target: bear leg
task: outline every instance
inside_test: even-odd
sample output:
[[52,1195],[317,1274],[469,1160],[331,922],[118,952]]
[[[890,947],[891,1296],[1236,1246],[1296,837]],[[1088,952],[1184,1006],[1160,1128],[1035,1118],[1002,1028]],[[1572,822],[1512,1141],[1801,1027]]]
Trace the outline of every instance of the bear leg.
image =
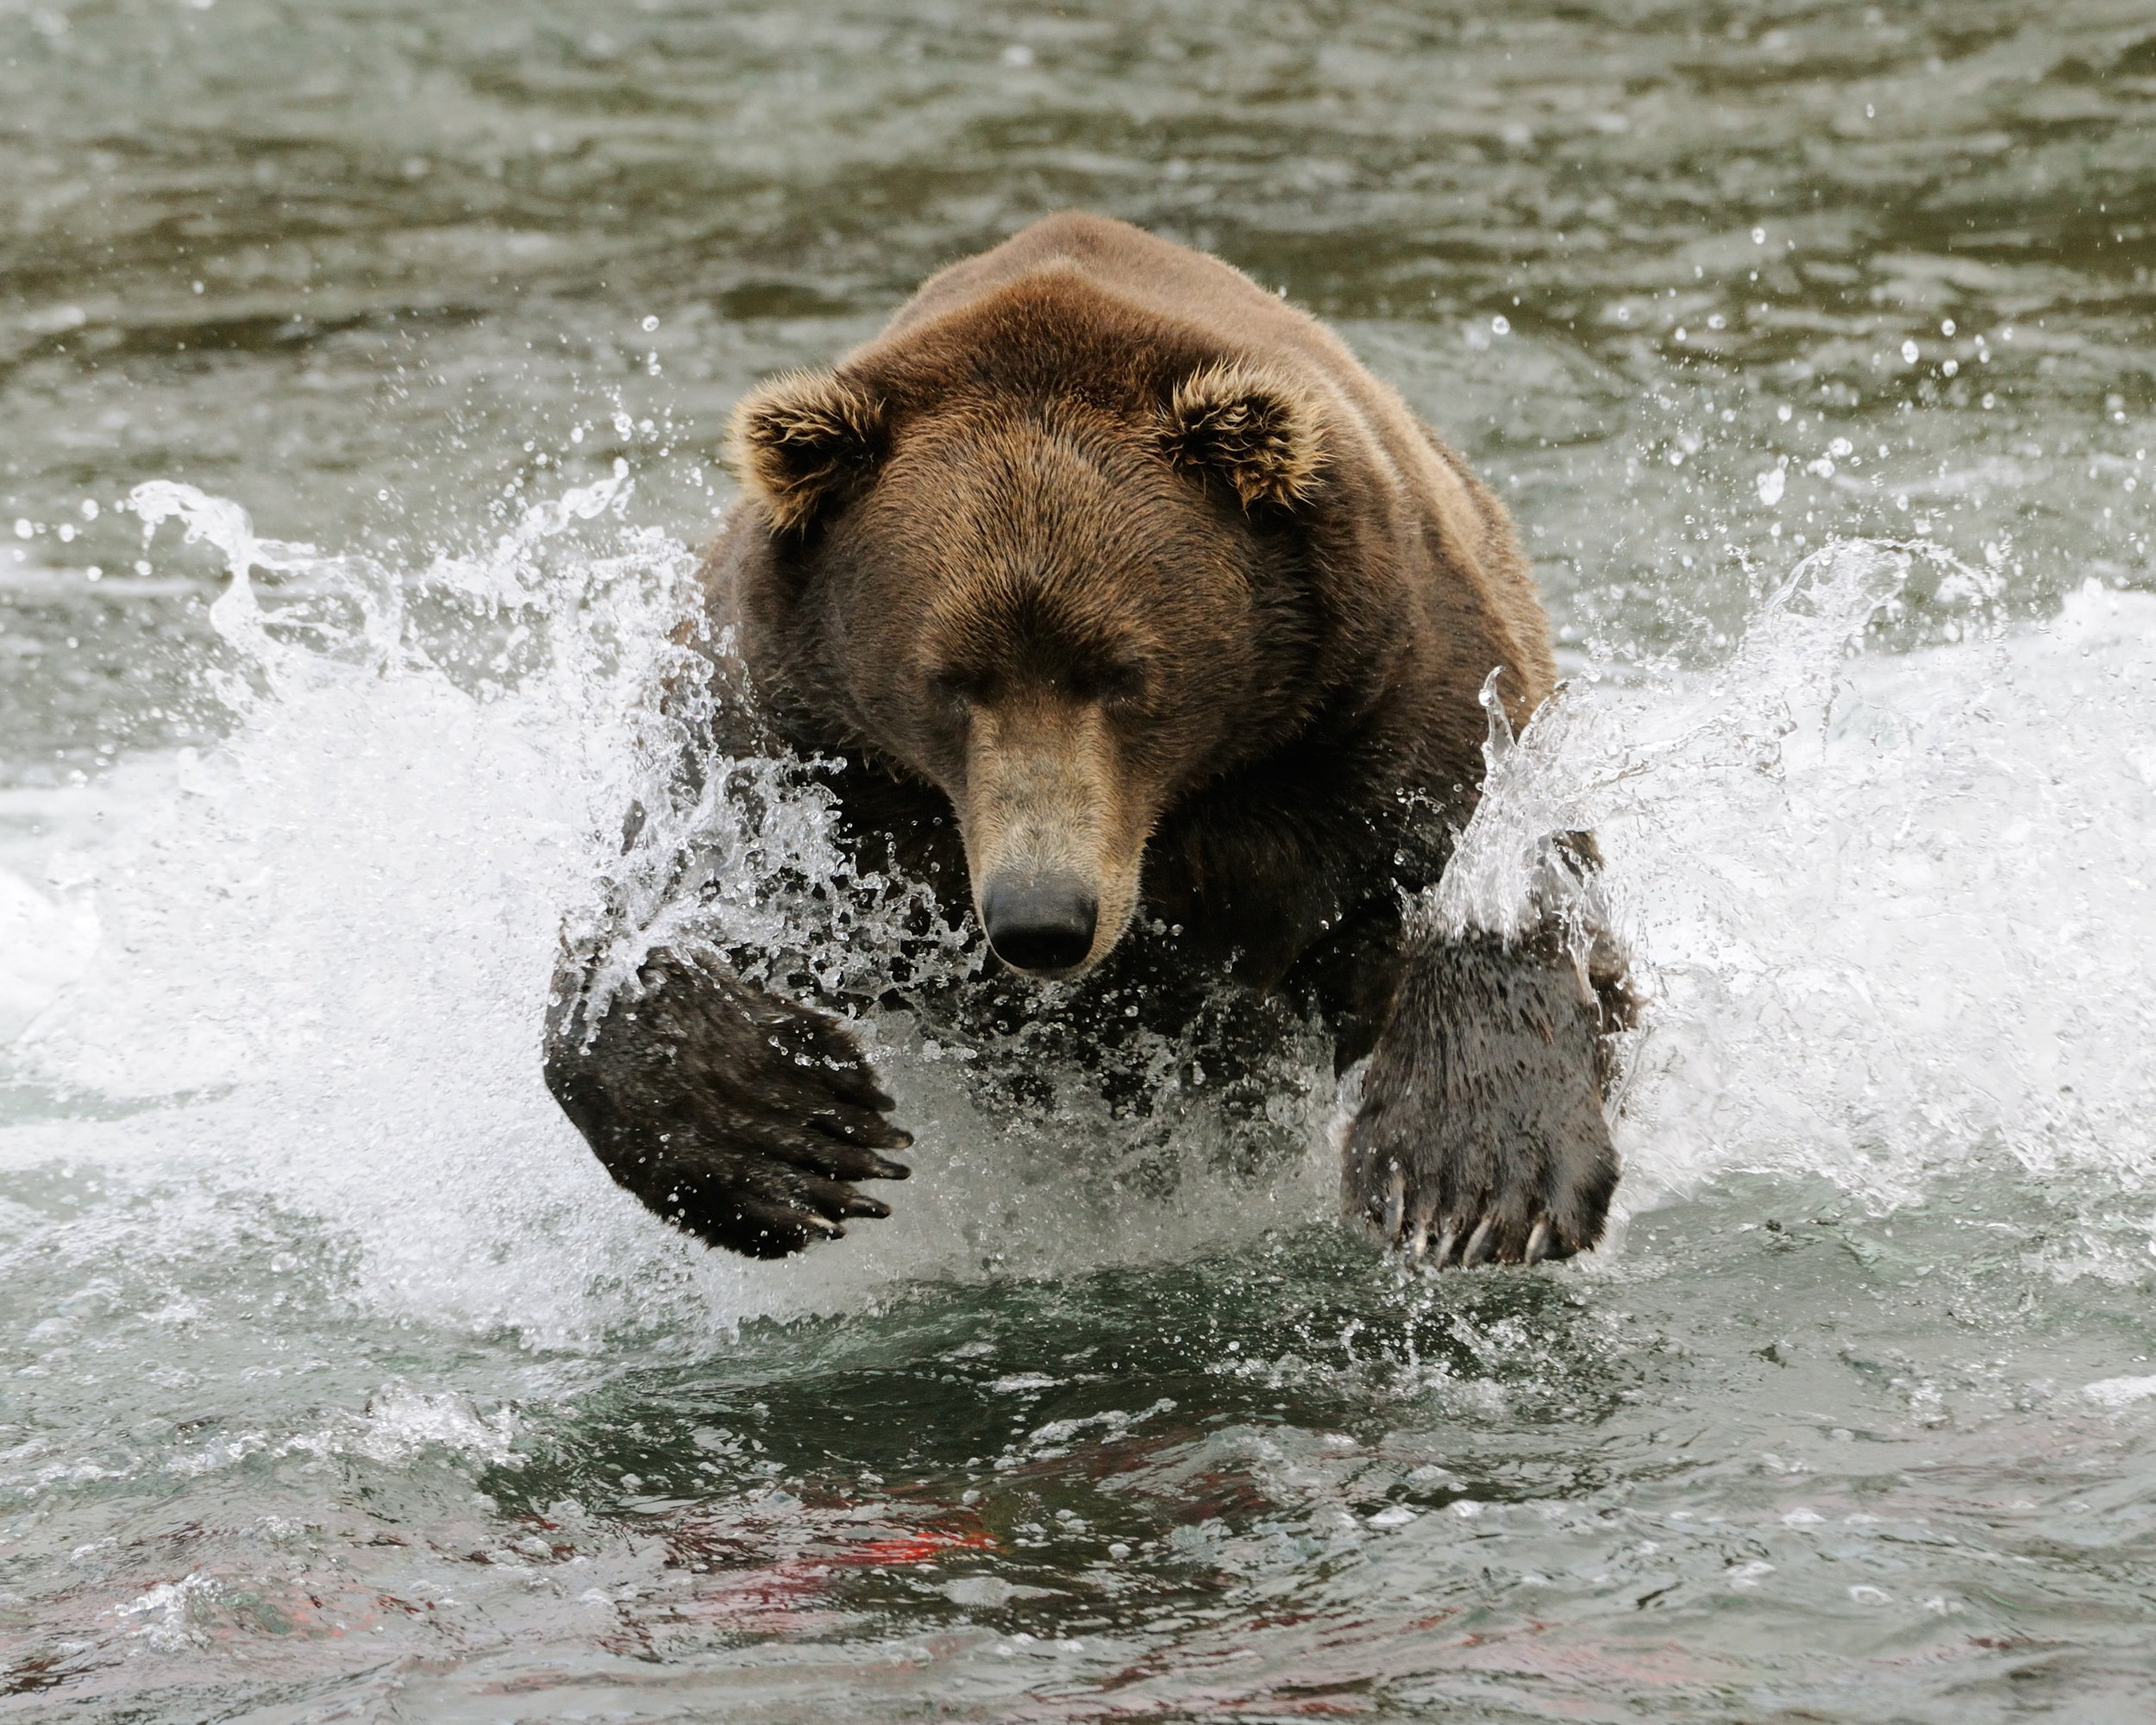
[[1599,1239],[1619,1173],[1598,1081],[1598,1005],[1565,955],[1479,937],[1457,942],[1430,941],[1411,955],[1365,1076],[1363,1104],[1347,1137],[1344,1172],[1349,1210],[1417,1263],[1468,1267],[1486,1262],[1532,1263],[1590,1249]]

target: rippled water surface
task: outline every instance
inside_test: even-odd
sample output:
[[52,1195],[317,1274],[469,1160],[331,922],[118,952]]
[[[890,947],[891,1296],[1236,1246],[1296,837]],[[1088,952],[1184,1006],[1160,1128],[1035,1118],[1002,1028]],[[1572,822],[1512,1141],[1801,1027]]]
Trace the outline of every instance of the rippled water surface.
[[[103,1719],[2138,1721],[2156,1684],[2156,593],[2147,457],[2156,436],[2156,11],[2142,0],[2055,4],[630,5],[0,2],[0,1716]],[[720,1260],[667,1233],[608,1182],[537,1082],[537,1013],[555,938],[640,770],[638,701],[728,486],[716,458],[725,411],[752,380],[859,340],[930,270],[1062,206],[1099,208],[1210,248],[1331,319],[1501,487],[1535,555],[1573,684],[1512,758],[1454,892],[1470,900],[1551,820],[1596,826],[1655,1000],[1626,1100],[1621,1227],[1593,1260],[1527,1272],[1408,1276],[1333,1224],[1330,1075],[1290,1050],[1253,1113],[1162,1088],[1137,1119],[1071,1105],[1028,1121],[979,1107],[932,1032],[896,1013],[874,1028],[918,1149],[897,1216],[783,1265]],[[782,834],[813,865],[822,831],[808,796]]]

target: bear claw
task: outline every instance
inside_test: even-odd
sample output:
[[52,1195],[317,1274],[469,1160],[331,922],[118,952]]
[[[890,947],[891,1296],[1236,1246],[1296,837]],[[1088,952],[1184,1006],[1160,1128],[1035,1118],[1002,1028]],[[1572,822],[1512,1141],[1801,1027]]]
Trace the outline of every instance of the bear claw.
[[1400,1236],[1404,1212],[1406,1182],[1405,1171],[1395,1164],[1390,1170],[1381,1229],[1387,1239],[1396,1239]]
[[1433,1232],[1432,1219],[1421,1217],[1406,1228],[1384,1236],[1386,1244],[1399,1249],[1410,1267],[1439,1272],[1452,1269],[1471,1269],[1491,1264],[1531,1265],[1571,1254],[1561,1249],[1549,1217],[1537,1219],[1515,1251],[1509,1241],[1517,1236],[1500,1228],[1495,1217],[1483,1216],[1467,1232],[1460,1221],[1449,1221]]

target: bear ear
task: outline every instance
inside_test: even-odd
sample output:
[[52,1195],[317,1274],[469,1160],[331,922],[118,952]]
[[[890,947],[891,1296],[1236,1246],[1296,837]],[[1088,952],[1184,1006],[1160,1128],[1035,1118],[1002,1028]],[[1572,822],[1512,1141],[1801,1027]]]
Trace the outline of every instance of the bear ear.
[[1265,508],[1289,510],[1311,499],[1319,489],[1326,455],[1320,411],[1309,392],[1289,380],[1254,366],[1223,361],[1191,374],[1177,385],[1160,417],[1159,446],[1173,466],[1204,478],[1218,478],[1232,486],[1247,511]]
[[777,531],[798,531],[806,527],[827,498],[868,472],[882,454],[887,428],[886,404],[830,373],[795,372],[780,376],[752,392],[735,409],[729,431],[730,461],[745,485],[761,495]]

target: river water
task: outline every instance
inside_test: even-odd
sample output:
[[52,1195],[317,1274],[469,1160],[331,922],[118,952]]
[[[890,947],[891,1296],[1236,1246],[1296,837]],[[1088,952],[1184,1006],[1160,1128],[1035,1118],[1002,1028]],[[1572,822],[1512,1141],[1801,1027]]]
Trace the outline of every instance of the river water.
[[[2142,0],[1887,4],[821,4],[0,0],[0,1716],[99,1719],[2141,1721],[2156,1677],[2156,588],[2147,455],[2156,439],[2156,13]],[[716,463],[725,409],[757,377],[842,351],[934,267],[1070,204],[1114,212],[1217,252],[1332,320],[1501,486],[1534,552],[1572,683],[1508,760],[1452,895],[1471,906],[1553,819],[1595,825],[1654,1001],[1626,1094],[1620,1226],[1587,1262],[1428,1278],[1382,1261],[1332,1223],[1330,1076],[1289,1051],[1256,1108],[1005,1117],[974,1107],[953,1051],[898,1013],[874,1029],[918,1150],[895,1218],[782,1265],[721,1260],[667,1233],[608,1182],[538,1082],[536,1020],[556,932],[641,772],[640,698],[729,486]],[[821,811],[807,796],[779,837],[814,862]]]

